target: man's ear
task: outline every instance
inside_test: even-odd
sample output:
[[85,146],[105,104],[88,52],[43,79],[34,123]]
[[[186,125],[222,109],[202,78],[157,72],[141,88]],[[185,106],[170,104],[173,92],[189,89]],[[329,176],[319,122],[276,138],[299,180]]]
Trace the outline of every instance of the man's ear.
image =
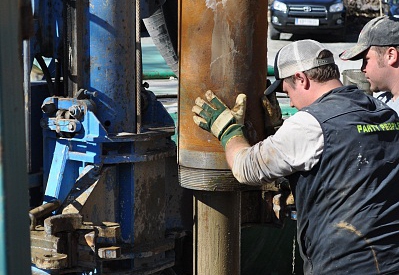
[[392,66],[399,67],[399,54],[398,50],[394,47],[389,47],[386,53],[388,61],[388,65]]
[[309,79],[305,73],[301,72],[297,72],[296,74],[295,72],[295,76],[296,82],[299,84],[297,85],[301,85],[304,89],[308,89],[309,85]]

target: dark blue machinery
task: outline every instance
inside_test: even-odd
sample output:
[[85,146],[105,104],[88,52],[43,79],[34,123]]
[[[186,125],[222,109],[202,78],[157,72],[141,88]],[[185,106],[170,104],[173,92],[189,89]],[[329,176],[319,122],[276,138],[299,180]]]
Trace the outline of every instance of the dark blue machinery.
[[[174,121],[154,95],[141,84],[140,25],[140,16],[147,16],[162,3],[146,2],[141,6],[133,1],[60,1],[45,0],[34,2],[35,35],[30,42],[30,65],[35,56],[44,69],[47,83],[34,83],[30,90],[30,97],[48,95],[41,104],[43,115],[39,123],[43,131],[43,199],[30,211],[31,229],[32,270],[39,274],[93,273],[98,274],[153,274],[176,266],[176,255],[175,244],[183,241],[187,231],[184,225],[180,202],[184,191],[177,184],[176,144],[170,139],[174,132]],[[52,58],[53,62],[47,69],[41,56]],[[33,159],[30,174],[37,175],[41,171],[34,171]],[[37,142],[30,142],[32,153]]]
[[[31,274],[192,274],[192,255],[198,251],[192,247],[191,233],[193,226],[201,217],[193,216],[192,190],[179,187],[176,146],[171,137],[175,133],[174,122],[155,96],[142,81],[139,26],[142,18],[162,14],[163,1],[116,1],[36,0],[32,2],[34,8],[33,29],[30,41],[23,41],[25,109],[26,155],[30,195]],[[8,73],[5,67],[7,54],[1,51],[2,57],[0,128],[1,144],[5,153],[3,163],[0,157],[0,181],[5,187],[0,193],[5,202],[5,209],[16,208],[14,215],[5,214],[5,223],[0,228],[1,237],[7,232],[7,240],[0,240],[8,245],[7,250],[0,250],[0,273],[22,274],[26,264],[28,236],[20,233],[28,224],[26,220],[17,218],[24,215],[24,191],[25,173],[17,169],[26,162],[21,160],[21,133],[14,127],[24,121],[16,113],[18,107],[10,90],[15,90],[19,83],[17,66],[11,66]],[[256,190],[249,190],[236,193],[241,202],[241,224],[237,223],[237,230],[245,223],[241,236],[244,254],[243,263],[243,274],[264,274],[265,268],[255,269],[247,266],[258,257],[263,264],[266,257],[272,263],[273,256],[260,253],[271,241],[264,238],[264,229],[251,231],[249,225],[271,222],[270,200],[273,193]],[[18,33],[17,7],[9,4],[13,8],[9,15],[2,9],[2,26],[11,25],[10,30]],[[44,71],[45,81],[29,82],[29,74],[34,56]],[[16,35],[5,36],[2,29],[0,43],[16,60]],[[247,232],[263,241],[252,242],[255,248],[246,245]],[[288,245],[288,268],[292,269],[292,247]],[[217,200],[217,192],[200,191],[204,195]],[[240,257],[239,251],[234,254],[238,273]],[[278,270],[268,264],[267,272]],[[48,66],[43,57],[52,59]],[[276,260],[275,265],[282,265],[283,260]],[[157,27],[153,20],[148,26]],[[14,173],[10,173],[10,166],[14,166]],[[206,268],[207,262],[199,262]],[[10,38],[9,44],[3,37]],[[29,17],[23,17],[29,24]],[[7,80],[14,78],[16,83]]]

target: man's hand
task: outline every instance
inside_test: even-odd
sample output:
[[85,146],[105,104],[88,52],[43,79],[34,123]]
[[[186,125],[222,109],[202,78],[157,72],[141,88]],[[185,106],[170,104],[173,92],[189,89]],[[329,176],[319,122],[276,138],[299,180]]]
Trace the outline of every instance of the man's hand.
[[295,206],[294,198],[292,192],[288,193],[286,191],[278,194],[273,197],[273,211],[274,211],[277,218],[278,219],[282,221],[286,218],[284,217],[289,217],[291,214],[291,210],[296,207]]
[[205,102],[202,98],[198,97],[195,101],[195,105],[191,110],[197,115],[193,117],[194,121],[198,126],[211,133],[221,141],[224,148],[229,140],[237,136],[244,136],[243,131],[246,106],[246,94],[239,94],[236,99],[236,105],[230,110],[212,91],[208,90],[204,95],[209,103]]
[[281,126],[283,122],[281,110],[277,99],[275,91],[269,95],[265,95],[265,93],[262,97],[262,104],[266,114],[265,121],[266,126],[275,128]]

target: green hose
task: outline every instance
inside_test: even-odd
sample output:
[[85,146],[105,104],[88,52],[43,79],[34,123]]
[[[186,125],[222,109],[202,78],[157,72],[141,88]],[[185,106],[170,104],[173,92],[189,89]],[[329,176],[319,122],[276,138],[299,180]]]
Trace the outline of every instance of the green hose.
[[[144,80],[153,79],[168,79],[172,77],[174,78],[178,78],[177,77],[172,70],[165,69],[151,70],[145,70],[144,68],[143,73],[143,78]],[[267,76],[274,76],[274,67],[270,65],[268,65],[267,70]]]
[[267,70],[267,76],[274,76],[274,67],[270,65],[268,65]]
[[170,77],[176,78],[176,76],[172,70],[166,70],[160,69],[162,70],[143,70],[143,80],[156,79],[167,79],[172,78]]

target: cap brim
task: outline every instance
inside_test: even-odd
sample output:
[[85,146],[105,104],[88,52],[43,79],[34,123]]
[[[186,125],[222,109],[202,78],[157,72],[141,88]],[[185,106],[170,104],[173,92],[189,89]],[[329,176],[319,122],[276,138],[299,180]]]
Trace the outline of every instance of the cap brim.
[[268,87],[265,92],[265,95],[269,95],[273,93],[274,92],[283,92],[282,89],[282,81],[284,80],[280,79],[279,80],[275,80],[273,84]]
[[347,50],[346,50],[340,54],[339,53],[339,57],[343,60],[358,60],[362,58],[363,57],[362,53],[368,49],[370,47],[368,45],[356,44],[355,46]]

